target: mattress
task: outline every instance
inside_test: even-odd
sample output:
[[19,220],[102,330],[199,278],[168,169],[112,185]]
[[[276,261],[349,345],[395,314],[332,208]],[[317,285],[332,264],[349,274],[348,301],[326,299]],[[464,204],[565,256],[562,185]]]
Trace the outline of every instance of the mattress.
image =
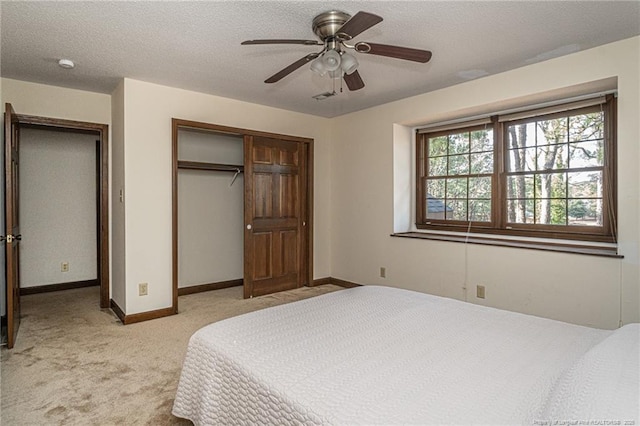
[[[545,421],[552,411],[556,420],[562,418],[562,410],[549,402],[549,396],[563,393],[557,382],[580,360],[614,333],[476,305],[411,291],[377,286],[363,286],[246,314],[209,325],[196,332],[190,339],[173,408],[173,415],[191,420],[197,425],[220,424],[519,424]],[[637,383],[632,381],[631,390],[637,392]]]

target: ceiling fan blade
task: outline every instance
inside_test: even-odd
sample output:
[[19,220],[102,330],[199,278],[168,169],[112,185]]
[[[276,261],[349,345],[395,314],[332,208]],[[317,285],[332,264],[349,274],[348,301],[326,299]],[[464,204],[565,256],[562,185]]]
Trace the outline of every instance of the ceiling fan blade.
[[265,80],[265,83],[274,83],[278,81],[284,77],[288,75],[302,66],[316,58],[321,54],[317,53],[312,53],[302,58],[286,67],[272,76]]
[[310,45],[324,45],[320,42],[315,40],[309,40],[287,39],[261,39],[259,40],[247,40],[242,42],[241,45],[252,45],[275,44],[289,44]]
[[357,70],[350,74],[345,74],[343,78],[347,85],[350,91],[355,91],[363,88],[365,85],[358,71]]
[[336,35],[347,35],[349,39],[355,37],[364,31],[381,22],[384,18],[370,13],[360,11],[348,20],[340,29],[336,31]]
[[356,51],[361,53],[365,53],[382,56],[424,63],[428,62],[432,56],[432,52],[425,50],[416,49],[397,46],[373,43],[361,42],[355,45]]

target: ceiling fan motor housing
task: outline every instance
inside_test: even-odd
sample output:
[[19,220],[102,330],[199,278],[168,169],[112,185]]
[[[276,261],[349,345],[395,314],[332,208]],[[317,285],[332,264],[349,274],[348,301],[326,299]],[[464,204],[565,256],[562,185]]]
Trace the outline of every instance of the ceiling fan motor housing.
[[328,12],[323,13],[317,16],[313,19],[312,28],[316,35],[323,40],[335,37],[337,32],[352,16],[342,11],[333,10]]

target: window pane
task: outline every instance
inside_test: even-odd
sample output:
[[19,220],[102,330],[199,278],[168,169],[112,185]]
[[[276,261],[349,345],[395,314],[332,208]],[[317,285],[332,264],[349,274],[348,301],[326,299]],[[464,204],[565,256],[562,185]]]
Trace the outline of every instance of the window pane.
[[487,153],[477,154],[471,154],[471,167],[470,174],[485,174],[493,172],[493,155],[492,151]]
[[540,224],[550,224],[551,218],[551,204],[549,199],[535,199],[535,223]]
[[536,142],[535,133],[535,122],[527,123],[507,126],[507,149],[516,149],[535,146]]
[[523,149],[511,150],[508,153],[508,172],[532,171],[536,171],[536,148],[527,148]]
[[584,199],[570,199],[568,211],[569,219],[569,225],[576,226],[602,226],[602,200]]
[[568,158],[566,145],[559,145],[550,145],[538,147],[536,155],[537,155],[537,164],[538,170],[566,169],[568,166]]
[[447,157],[436,157],[434,158],[429,158],[428,165],[428,176],[443,176],[447,174]]
[[534,223],[534,200],[528,199],[530,200],[509,200],[507,204],[508,212],[508,223]]
[[570,144],[570,157],[569,159],[571,168],[594,167],[601,166],[603,165],[604,153],[604,142],[601,140]]
[[[427,139],[427,174],[425,181],[425,211],[427,219],[453,220],[468,221],[469,192],[473,200],[474,214],[477,221],[491,221],[491,203],[494,166],[494,151],[493,128],[471,132],[459,132]],[[468,178],[471,173],[479,176]],[[474,153],[470,153],[472,141]],[[473,186],[470,192],[469,185]]]
[[538,198],[566,198],[566,173],[550,173],[548,174],[539,174],[535,176],[535,196]]
[[567,225],[567,207],[565,199],[550,199],[551,207],[551,214],[550,223],[554,225]]
[[537,121],[537,129],[536,136],[538,146],[552,144],[566,143],[568,140],[568,119],[564,117],[559,119]]
[[452,207],[452,215],[451,220],[459,220],[464,221],[468,220],[467,217],[467,200],[453,200],[447,202],[447,206]]
[[571,198],[602,198],[602,171],[594,171],[592,172],[578,172],[568,173],[568,182],[569,192],[568,196]]
[[429,138],[428,141],[428,155],[429,157],[446,155],[447,153],[448,140],[447,136],[439,136],[441,137]]
[[449,157],[449,161],[448,174],[453,175],[469,174],[469,156],[466,154],[462,155],[455,155]]
[[477,178],[469,178],[469,198],[491,199],[491,177],[479,177]]
[[471,145],[470,152],[479,152],[486,151],[493,152],[493,130],[481,130],[477,131],[471,132]]
[[428,195],[426,201],[426,214],[427,219],[443,219],[450,218],[451,214],[451,209],[446,206],[442,198],[436,198]]
[[450,155],[454,154],[458,154],[465,153],[469,152],[469,135],[468,131],[463,133],[449,135],[449,150],[448,152]]
[[604,112],[596,112],[594,113],[577,115],[569,118],[569,141],[580,141],[598,139],[603,139],[604,117]]
[[507,179],[507,198],[534,198],[534,175],[519,175],[517,176],[509,176]]
[[535,215],[537,224],[556,225],[566,225],[566,200],[540,199],[536,199],[536,210]]
[[475,200],[471,199],[473,200],[469,200],[469,220],[474,221],[486,222],[490,222],[491,218],[491,200]]
[[426,191],[427,197],[444,198],[445,196],[445,179],[428,179],[426,182]]
[[447,178],[446,181],[447,188],[446,191],[446,199],[463,198],[467,198],[467,178]]

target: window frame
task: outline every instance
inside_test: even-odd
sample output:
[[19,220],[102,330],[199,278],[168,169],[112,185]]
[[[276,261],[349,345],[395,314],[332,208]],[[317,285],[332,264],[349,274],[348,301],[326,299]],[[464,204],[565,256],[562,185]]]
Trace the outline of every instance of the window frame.
[[[615,243],[617,238],[616,226],[617,216],[617,104],[615,96],[607,95],[602,103],[597,103],[587,106],[572,106],[571,102],[557,105],[557,111],[549,113],[548,108],[532,108],[523,110],[518,117],[511,119],[507,116],[494,115],[490,117],[490,124],[478,124],[474,121],[463,122],[430,131],[417,129],[416,134],[416,173],[415,204],[416,208],[415,227],[420,230],[491,234],[515,237],[573,240],[609,243]],[[602,168],[603,174],[602,197],[603,201],[602,218],[602,226],[593,226],[509,223],[507,209],[507,167],[509,149],[505,146],[508,126],[545,119],[564,117],[593,111],[595,109],[604,113],[603,143],[605,152]],[[491,211],[489,222],[479,222],[475,221],[427,218],[426,205],[426,187],[428,156],[428,139],[434,137],[490,128],[493,128],[493,161]]]

